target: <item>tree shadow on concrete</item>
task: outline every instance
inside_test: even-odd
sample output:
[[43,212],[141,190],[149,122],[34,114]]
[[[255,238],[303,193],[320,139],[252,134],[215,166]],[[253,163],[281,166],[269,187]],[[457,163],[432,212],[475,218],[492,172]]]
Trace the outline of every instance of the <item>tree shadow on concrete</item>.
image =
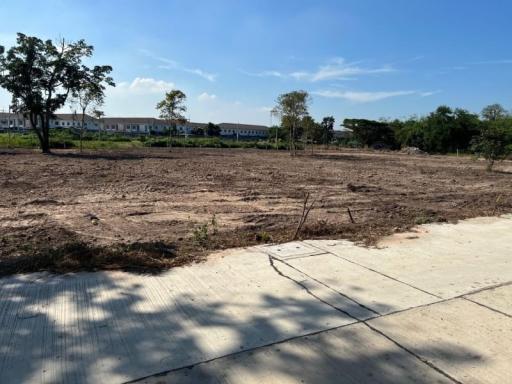
[[[352,312],[352,303],[338,311],[308,295],[291,295],[270,289],[237,298],[241,287],[232,286],[228,276],[198,275],[196,269],[189,268],[183,272],[178,269],[159,276],[143,276],[118,272],[82,273],[66,275],[49,275],[44,273],[12,276],[0,280],[0,382],[10,383],[21,382],[73,383],[124,382],[170,370],[174,370],[242,351],[267,345],[293,337],[356,322],[342,312]],[[169,377],[170,382],[217,382],[229,377],[238,382],[253,375],[265,382],[274,377],[316,382],[324,377],[334,377],[336,382],[361,382],[364,377],[369,382],[389,383],[406,382],[432,382],[417,360],[388,341],[374,351],[360,330],[347,326],[328,333],[293,341],[297,347],[278,344],[243,355],[237,354],[228,358],[227,365],[200,365]],[[439,353],[455,364],[472,364],[483,363],[472,351],[451,345],[426,345],[421,348],[425,354]],[[357,324],[365,332],[371,332],[362,324]],[[183,290],[187,279],[188,292]],[[333,301],[339,296],[333,292]]]

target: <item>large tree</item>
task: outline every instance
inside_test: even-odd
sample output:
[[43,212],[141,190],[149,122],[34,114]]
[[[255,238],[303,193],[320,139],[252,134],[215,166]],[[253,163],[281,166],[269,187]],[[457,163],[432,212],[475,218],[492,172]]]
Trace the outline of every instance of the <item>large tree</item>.
[[311,153],[313,153],[314,147],[314,143],[319,135],[319,125],[309,114],[303,117],[301,123],[303,142],[304,140],[304,150],[306,150],[307,143],[310,142],[311,144]]
[[187,108],[185,104],[186,98],[186,94],[179,90],[173,90],[166,93],[164,99],[158,103],[156,107],[159,112],[159,117],[167,121],[170,126],[169,135],[168,146],[171,146],[171,136],[177,132],[177,122],[182,122],[186,121],[184,113],[186,112]]
[[482,110],[481,114],[484,119],[489,121],[493,121],[501,119],[506,117],[507,116],[507,112],[505,108],[500,104],[492,104],[487,106]]
[[374,145],[383,145],[393,147],[395,142],[393,129],[388,122],[363,119],[344,119],[342,126],[351,130],[353,136],[357,141],[358,143],[364,147],[370,147]]
[[303,117],[308,116],[308,109],[310,101],[310,96],[306,91],[300,90],[298,91],[293,91],[288,93],[282,94],[278,97],[276,105],[274,109],[281,117],[281,123],[283,127],[289,130],[290,152],[293,157],[296,153],[295,141],[297,137],[297,130]]
[[215,124],[211,122],[210,122],[207,124],[206,131],[207,136],[220,136],[221,134],[221,130],[220,126]]
[[0,86],[4,88],[11,93],[15,112],[21,113],[29,119],[31,127],[37,135],[43,153],[50,153],[50,122],[56,111],[64,106],[69,96],[77,93],[82,88],[85,81],[105,81],[112,70],[111,66],[96,66],[91,69],[83,64],[83,59],[91,56],[93,52],[93,46],[86,44],[83,39],[76,42],[68,42],[63,39],[56,45],[50,40],[43,41],[39,38],[18,33],[16,45],[10,48],[7,52],[0,55]]
[[324,145],[328,145],[333,139],[334,135],[334,126],[335,120],[333,116],[327,116],[329,117],[324,117],[320,125],[321,129],[320,131],[321,137],[320,135],[320,140]]

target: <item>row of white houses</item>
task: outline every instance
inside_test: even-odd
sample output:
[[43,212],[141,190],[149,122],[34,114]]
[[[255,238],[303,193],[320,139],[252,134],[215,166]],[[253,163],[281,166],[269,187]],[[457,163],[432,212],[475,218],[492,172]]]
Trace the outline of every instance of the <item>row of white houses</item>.
[[[98,119],[86,114],[84,125],[84,129],[88,131],[118,133],[136,135],[163,134],[169,131],[171,124],[167,121],[161,119],[151,118],[127,117],[107,117]],[[259,125],[254,125],[230,123],[219,123],[221,136],[244,137],[251,137],[258,138],[267,136],[268,127]],[[25,131],[30,129],[30,122],[21,115],[4,113],[0,112],[0,131],[12,130],[17,131]],[[71,129],[80,129],[81,125],[81,116],[74,114],[56,114],[54,118],[50,122],[50,129],[68,128]],[[202,123],[187,122],[177,124],[177,135],[192,135],[199,128],[206,130],[208,124]]]

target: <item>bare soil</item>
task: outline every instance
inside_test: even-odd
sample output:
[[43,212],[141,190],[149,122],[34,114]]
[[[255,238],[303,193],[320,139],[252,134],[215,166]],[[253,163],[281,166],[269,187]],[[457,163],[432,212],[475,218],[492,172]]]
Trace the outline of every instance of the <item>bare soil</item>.
[[497,215],[512,212],[512,163],[501,163],[495,173],[485,172],[485,163],[466,157],[407,155],[393,152],[337,151],[318,151],[314,154],[304,153],[294,158],[285,152],[254,150],[176,148],[170,152],[166,149],[83,153],[60,151],[47,155],[27,151],[0,153],[0,274],[45,270],[57,272],[104,269],[126,269],[152,272],[199,260],[210,250],[289,240],[293,237],[302,212],[305,193],[310,193],[310,200],[316,202],[299,234],[300,238],[343,238],[373,245],[382,236],[407,230],[418,224],[452,221],[471,217]]

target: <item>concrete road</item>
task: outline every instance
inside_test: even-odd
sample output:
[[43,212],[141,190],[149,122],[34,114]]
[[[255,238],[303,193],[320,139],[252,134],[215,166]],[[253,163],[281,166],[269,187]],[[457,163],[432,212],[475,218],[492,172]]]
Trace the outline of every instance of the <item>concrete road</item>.
[[0,280],[0,383],[119,383],[133,381],[148,383],[478,383],[506,383],[512,376],[512,216],[468,220],[458,224],[426,225],[411,233],[386,238],[377,248],[364,248],[345,241],[307,241],[232,251],[210,257],[207,262],[177,269],[155,276],[144,276],[118,272],[82,273],[59,276],[40,274],[14,276]]

